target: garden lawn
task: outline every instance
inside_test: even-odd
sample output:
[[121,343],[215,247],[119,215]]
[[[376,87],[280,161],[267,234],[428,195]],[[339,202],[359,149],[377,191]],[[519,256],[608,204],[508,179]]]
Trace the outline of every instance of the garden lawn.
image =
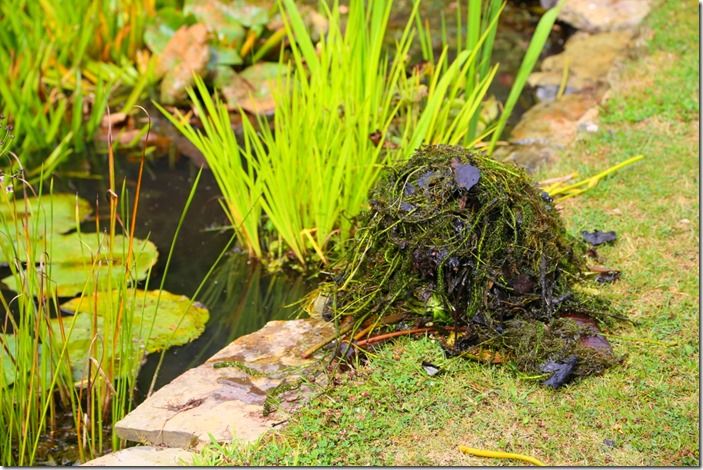
[[[563,203],[562,213],[572,234],[585,229],[616,230],[618,242],[598,249],[605,265],[623,271],[620,281],[598,288],[618,305],[636,324],[622,323],[606,333],[618,354],[625,356],[624,365],[556,391],[543,387],[506,366],[491,366],[463,360],[445,359],[439,345],[429,338],[400,340],[382,349],[363,367],[337,377],[337,385],[316,398],[307,408],[292,418],[285,429],[269,435],[252,446],[232,445],[204,450],[201,463],[217,464],[378,465],[467,465],[520,464],[516,461],[470,457],[458,452],[457,445],[529,454],[550,465],[699,465],[699,286],[698,21],[694,4],[678,0],[660,1],[646,22],[647,39],[620,71],[610,98],[602,108],[600,131],[572,145],[558,164],[538,176],[547,178],[576,171],[585,177],[640,153],[645,159],[609,177],[587,193]],[[420,367],[423,359],[440,366],[444,372],[433,378]]]

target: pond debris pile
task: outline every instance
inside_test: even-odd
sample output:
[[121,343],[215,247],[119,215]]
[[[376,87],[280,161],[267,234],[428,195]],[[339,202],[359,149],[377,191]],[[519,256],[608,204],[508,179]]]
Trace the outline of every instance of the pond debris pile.
[[462,147],[437,145],[420,148],[409,161],[390,169],[371,194],[371,209],[361,217],[361,227],[347,252],[349,256],[337,265],[334,281],[321,285],[318,299],[328,299],[322,313],[327,319],[336,318],[344,327],[340,332],[340,344],[356,339],[358,346],[374,343],[372,335],[398,336],[387,332],[398,329],[439,332],[446,353],[499,362],[512,361],[520,370],[550,376],[545,385],[556,387],[573,377],[599,373],[617,361],[606,339],[598,332],[597,321],[606,322],[615,315],[607,302],[573,289],[585,268],[585,247],[567,234],[549,195],[540,192],[523,171]]

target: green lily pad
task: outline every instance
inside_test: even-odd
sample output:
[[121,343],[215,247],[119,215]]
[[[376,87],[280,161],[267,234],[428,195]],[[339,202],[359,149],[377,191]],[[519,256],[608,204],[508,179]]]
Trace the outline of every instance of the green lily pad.
[[[121,325],[123,329],[130,328],[134,344],[132,362],[137,368],[141,361],[141,355],[188,343],[201,335],[209,317],[208,310],[199,304],[192,304],[187,297],[163,291],[147,291],[130,289],[125,292],[125,307],[133,312],[130,323]],[[74,380],[80,382],[85,378],[91,345],[97,334],[103,337],[112,337],[112,331],[104,331],[105,320],[107,315],[113,315],[117,312],[120,299],[117,292],[110,293],[100,292],[91,296],[73,299],[61,305],[62,311],[75,312],[74,317],[63,317],[64,330],[68,338],[68,352],[72,365]],[[101,341],[94,341],[97,346],[95,357],[101,357],[104,364],[112,355],[111,351],[102,351]],[[59,319],[53,319],[50,325],[56,335],[60,335]],[[71,324],[74,328],[69,334]]]
[[[17,335],[0,333],[0,365],[4,379],[0,384],[0,388],[12,385],[16,379],[17,368],[14,361],[17,356]],[[47,385],[51,383],[52,377],[51,371],[47,367],[41,375],[40,382]],[[39,345],[39,358],[44,354],[44,349],[43,345]]]
[[[56,256],[45,269],[47,273],[47,285],[51,292],[61,297],[70,297],[82,293],[86,294],[105,289],[109,285],[116,286],[125,276],[123,262],[128,251],[126,238],[116,236],[111,255],[107,247],[107,235],[85,234],[80,235],[74,234],[67,237],[56,237],[50,245],[54,247],[51,252]],[[133,250],[134,257],[130,269],[130,283],[135,283],[146,278],[150,268],[157,262],[158,254],[156,246],[148,240],[135,240]],[[18,291],[18,276],[11,275],[1,280],[11,290]],[[29,269],[40,269],[34,266]]]
[[243,61],[237,49],[231,47],[219,46],[210,46],[210,65],[215,67],[226,66],[239,65],[243,63]]
[[[33,239],[29,241],[32,248],[32,259],[38,262],[40,253],[46,253],[45,260],[52,264],[86,264],[96,259],[106,260],[111,259],[121,259],[128,251],[129,238],[122,235],[116,235],[112,243],[112,250],[110,251],[110,240],[106,233],[89,233],[75,232],[67,235],[50,234],[47,238]],[[27,254],[26,239],[19,238],[14,241],[14,251],[4,245],[0,239],[0,263],[7,263],[12,259],[17,259],[23,262],[27,262]],[[152,250],[151,246],[145,245],[143,241],[135,239],[133,251]]]
[[193,25],[196,21],[193,15],[184,14],[178,9],[171,7],[159,9],[153,22],[146,27],[144,34],[144,42],[154,54],[161,54],[179,27]]
[[4,334],[0,333],[0,364],[4,378],[2,384],[9,385],[14,383],[16,371],[15,363],[12,358],[16,357],[17,340],[15,335]]
[[85,220],[92,213],[92,207],[87,201],[72,194],[55,194],[19,199],[13,199],[5,203],[0,202],[0,237],[13,240],[19,227],[20,232],[24,231],[22,225],[24,220],[28,221],[30,237],[37,238],[49,233],[64,233],[76,228],[77,224]]

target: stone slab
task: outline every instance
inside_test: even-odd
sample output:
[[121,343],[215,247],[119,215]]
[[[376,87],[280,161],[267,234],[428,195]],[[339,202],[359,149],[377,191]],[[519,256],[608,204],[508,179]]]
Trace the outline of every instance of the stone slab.
[[592,109],[598,105],[604,93],[603,89],[587,93],[581,93],[563,96],[559,101],[541,103],[528,110],[523,116],[521,120],[511,133],[510,141],[522,144],[531,144],[535,143],[565,146],[572,142],[575,138],[582,119],[590,115]]
[[194,453],[183,449],[163,447],[143,446],[135,446],[105,455],[82,464],[81,466],[105,466],[114,467],[137,466],[172,466],[191,465]]
[[525,113],[510,135],[510,144],[497,148],[494,155],[496,159],[511,162],[526,169],[530,173],[534,173],[544,166],[554,163],[559,157],[564,148],[583,135],[597,131],[598,105],[604,97],[604,88],[564,96],[557,101],[539,103]]
[[566,93],[573,93],[583,90],[600,86],[605,83],[610,70],[624,55],[634,35],[631,31],[617,31],[594,34],[579,32],[568,39],[563,52],[546,58],[541,64],[540,71],[532,73],[527,80],[530,85],[538,88],[538,97],[547,101],[555,97],[563,78],[564,68],[568,69],[566,88]]
[[[591,32],[613,31],[633,28],[640,24],[652,8],[650,0],[568,0],[557,18],[580,30]],[[543,6],[550,7],[556,4],[556,0],[540,0]]]
[[[239,338],[218,352],[202,365],[187,371],[156,392],[115,425],[115,431],[121,439],[154,445],[185,448],[199,447],[210,442],[210,436],[219,442],[230,442],[234,439],[244,442],[253,442],[281,421],[281,415],[274,412],[264,417],[264,404],[268,393],[284,381],[292,381],[318,362],[316,358],[302,359],[303,351],[334,334],[334,325],[317,319],[297,320],[268,322],[261,330]],[[228,364],[233,366],[215,367],[215,363],[220,366]],[[296,401],[287,396],[287,401]]]

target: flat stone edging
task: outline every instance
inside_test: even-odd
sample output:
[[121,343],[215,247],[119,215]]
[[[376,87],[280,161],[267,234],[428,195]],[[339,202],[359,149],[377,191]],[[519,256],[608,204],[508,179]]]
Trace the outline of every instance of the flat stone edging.
[[[651,9],[651,0],[568,0],[558,18],[581,30],[567,40],[563,52],[546,58],[542,63],[539,70],[532,73],[528,80],[530,85],[537,88],[538,103],[525,113],[510,134],[509,144],[496,149],[495,156],[499,160],[512,162],[524,168],[529,172],[534,172],[541,166],[555,162],[563,150],[583,134],[596,132],[599,128],[597,122],[600,106],[607,98],[613,70],[625,57],[637,33],[637,28]],[[564,76],[564,69],[568,70],[563,97],[557,100],[556,96]],[[552,6],[557,0],[542,0],[543,6]]]
[[82,466],[107,466],[112,467],[135,466],[170,466],[191,465],[194,453],[183,449],[177,448],[142,446],[135,446],[117,451],[92,460],[81,465]]
[[[184,373],[156,392],[115,425],[114,430],[121,439],[152,445],[183,448],[199,448],[210,442],[210,436],[219,442],[230,442],[234,439],[244,442],[253,442],[281,421],[281,412],[264,416],[264,404],[267,393],[287,379],[294,379],[304,367],[315,364],[317,359],[301,359],[302,353],[309,347],[334,334],[334,326],[321,320],[305,319],[298,320],[269,322],[260,330],[237,339],[214,355],[205,363]],[[235,362],[245,367],[213,367],[213,363],[224,361]],[[299,404],[306,398],[298,396],[291,399]]]

